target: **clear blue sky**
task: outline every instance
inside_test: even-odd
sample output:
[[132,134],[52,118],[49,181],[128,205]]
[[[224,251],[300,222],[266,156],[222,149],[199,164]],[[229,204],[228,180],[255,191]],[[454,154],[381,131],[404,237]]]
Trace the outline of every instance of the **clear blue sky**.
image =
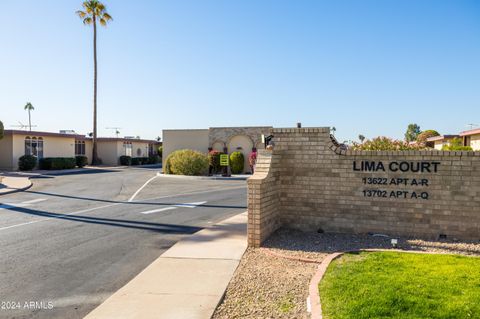
[[[123,135],[139,135],[144,138],[155,138],[165,128],[206,128],[210,126],[235,126],[272,125],[276,127],[294,126],[298,120],[305,126],[336,126],[339,139],[356,139],[360,133],[370,137],[384,135],[401,138],[409,122],[416,122],[424,129],[436,129],[445,134],[465,130],[468,123],[480,124],[480,1],[445,0],[309,1],[246,0],[228,1],[193,0],[157,1],[104,1],[115,21],[99,31],[99,135],[113,135],[106,127],[119,126]],[[18,121],[29,122],[23,106],[28,100],[34,104],[33,121],[39,130],[73,129],[81,133],[91,132],[92,123],[92,29],[83,25],[74,12],[82,6],[79,0],[17,0],[3,2],[0,12],[0,118],[8,129]]]

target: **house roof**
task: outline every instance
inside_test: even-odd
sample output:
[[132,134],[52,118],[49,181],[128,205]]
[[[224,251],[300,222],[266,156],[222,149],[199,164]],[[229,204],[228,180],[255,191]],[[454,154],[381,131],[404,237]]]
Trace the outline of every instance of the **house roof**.
[[460,136],[458,135],[440,135],[442,136],[437,136],[431,137],[426,139],[427,142],[431,142],[443,140],[448,139],[458,138]]
[[83,138],[84,136],[77,134],[56,133],[54,132],[33,131],[18,130],[5,130],[4,133],[6,135],[11,135],[36,136],[40,136],[44,137],[45,136],[54,137],[75,138]]
[[[91,140],[93,138],[78,134],[59,133],[51,132],[36,131],[14,130],[5,130],[3,135],[18,135],[29,136],[54,137],[73,138],[77,140]],[[151,143],[160,144],[162,143],[155,140],[141,139],[130,138],[102,137],[98,137],[96,141],[119,141],[123,142],[125,141]]]
[[480,134],[480,128],[476,128],[478,129],[475,129],[464,131],[460,133],[460,136],[467,136]]

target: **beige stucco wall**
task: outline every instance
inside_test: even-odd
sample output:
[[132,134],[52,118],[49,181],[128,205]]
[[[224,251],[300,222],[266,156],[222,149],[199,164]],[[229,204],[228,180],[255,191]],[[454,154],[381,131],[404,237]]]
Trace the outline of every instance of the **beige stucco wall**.
[[[132,157],[148,157],[148,149],[149,143],[145,142],[140,142],[132,141]],[[140,153],[136,152],[140,149]]]
[[474,151],[480,151],[480,134],[476,134],[478,135],[472,135],[470,141],[470,145]]
[[99,157],[104,165],[109,165],[113,166],[118,165],[119,161],[119,156],[124,154],[120,153],[122,152],[123,143],[116,141],[97,141],[97,153]]
[[64,136],[44,136],[40,134],[38,135],[20,135],[15,134],[12,138],[13,138],[12,152],[13,170],[18,169],[18,159],[25,154],[25,139],[27,136],[34,137],[42,137],[43,141],[43,157],[75,157],[75,137]]
[[0,169],[7,170],[13,170],[15,165],[13,163],[12,156],[13,144],[12,142],[13,140],[11,135],[7,136],[4,136],[4,138],[0,140]]
[[165,162],[169,154],[176,150],[185,149],[190,149],[199,151],[203,153],[207,153],[209,145],[209,129],[193,129],[191,130],[163,130],[163,154],[162,159],[163,167],[165,167]]
[[439,141],[435,141],[434,144],[434,149],[436,150],[440,150],[442,149],[444,144],[444,140],[437,140]]

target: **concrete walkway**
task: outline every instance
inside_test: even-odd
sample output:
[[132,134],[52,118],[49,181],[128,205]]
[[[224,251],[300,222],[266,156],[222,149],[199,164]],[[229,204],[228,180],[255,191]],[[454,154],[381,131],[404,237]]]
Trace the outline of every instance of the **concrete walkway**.
[[29,188],[32,184],[29,178],[27,177],[20,177],[4,176],[0,176],[0,195],[8,194],[11,193],[25,190]]
[[123,319],[139,318],[146,319],[150,318],[187,319],[206,319],[211,317],[218,304],[221,300],[229,282],[234,273],[247,246],[247,213],[245,212],[194,234],[177,243],[150,265],[136,277],[84,318],[91,319],[108,319],[112,318]]

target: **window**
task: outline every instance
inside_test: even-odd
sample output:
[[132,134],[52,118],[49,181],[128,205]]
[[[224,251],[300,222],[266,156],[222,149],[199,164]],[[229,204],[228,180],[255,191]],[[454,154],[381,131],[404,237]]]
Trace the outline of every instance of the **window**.
[[124,151],[124,155],[129,156],[131,157],[132,155],[132,143],[130,142],[124,142],[123,145]]
[[77,156],[79,155],[84,156],[86,154],[85,147],[85,141],[80,141],[76,140],[75,143],[75,155]]
[[31,137],[27,136],[25,139],[25,155],[31,155],[35,156],[39,158],[43,158],[44,153],[43,150],[44,145],[43,144],[43,138],[41,137]]

